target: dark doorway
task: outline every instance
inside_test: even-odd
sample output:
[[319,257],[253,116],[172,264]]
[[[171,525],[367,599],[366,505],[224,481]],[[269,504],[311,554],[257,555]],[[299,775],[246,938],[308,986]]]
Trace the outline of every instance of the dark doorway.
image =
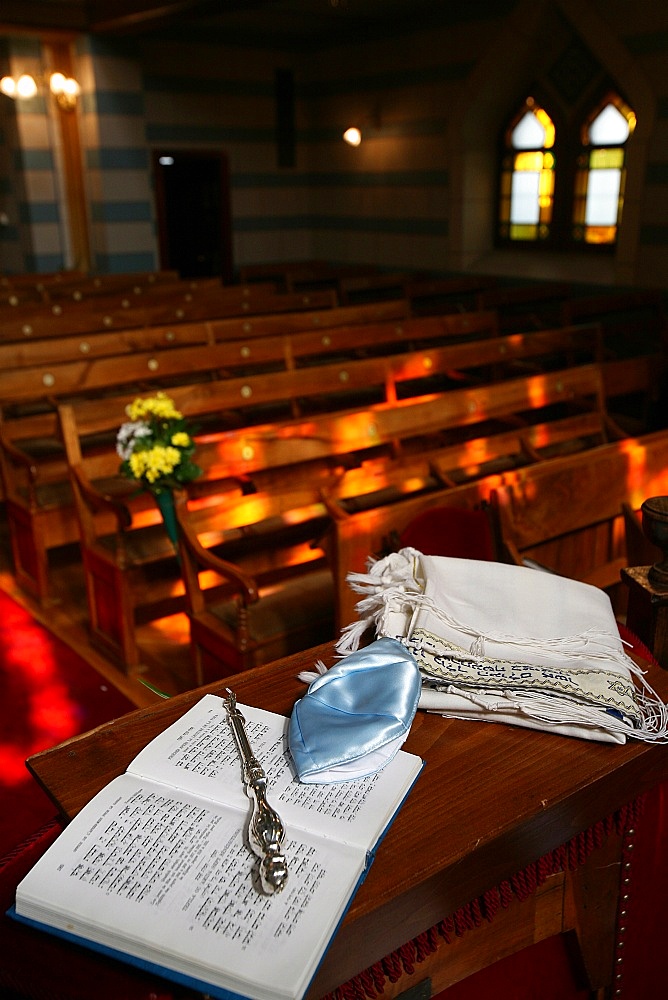
[[225,283],[232,280],[231,234],[228,160],[224,153],[216,151],[163,150],[154,152],[153,157],[160,263],[162,269],[177,270],[182,278],[220,276]]

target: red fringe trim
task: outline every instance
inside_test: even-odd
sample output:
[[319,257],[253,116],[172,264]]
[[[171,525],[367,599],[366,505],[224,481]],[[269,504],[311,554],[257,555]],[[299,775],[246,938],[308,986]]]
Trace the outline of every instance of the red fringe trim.
[[403,975],[412,975],[415,966],[435,952],[443,941],[448,944],[468,931],[491,921],[500,909],[507,909],[514,900],[523,901],[533,894],[550,876],[565,871],[573,871],[586,862],[592,852],[601,846],[611,833],[624,837],[642,815],[644,800],[642,796],[553,850],[549,852],[448,916],[326,996],[322,1000],[375,1000],[383,991],[386,981],[394,983]]

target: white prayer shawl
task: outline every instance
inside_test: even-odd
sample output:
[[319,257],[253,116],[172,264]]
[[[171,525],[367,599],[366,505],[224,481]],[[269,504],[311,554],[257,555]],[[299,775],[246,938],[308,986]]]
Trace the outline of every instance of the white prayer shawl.
[[345,628],[336,647],[341,654],[357,649],[364,632],[373,625],[377,636],[389,636],[403,642],[418,662],[423,682],[419,708],[450,717],[500,722],[601,741],[624,743],[627,737],[668,743],[668,711],[624,649],[608,596],[598,588],[534,569],[492,562],[432,556],[407,548],[378,561],[370,560],[367,574],[350,573],[347,578],[353,590],[365,596],[356,604],[360,619]]

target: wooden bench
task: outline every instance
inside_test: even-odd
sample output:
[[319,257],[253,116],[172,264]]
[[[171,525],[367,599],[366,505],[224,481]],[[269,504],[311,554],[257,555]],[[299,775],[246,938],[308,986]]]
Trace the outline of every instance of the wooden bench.
[[610,363],[609,379],[612,387],[619,371],[625,384],[630,386],[635,370],[637,385],[623,394],[618,393],[617,411],[620,419],[632,431],[648,426],[654,429],[666,424],[662,412],[665,394],[666,348],[668,329],[665,292],[657,289],[610,289],[592,294],[574,294],[565,300],[562,311],[562,320],[564,324],[594,320],[601,324],[604,354]]
[[205,321],[194,323],[181,323],[132,328],[126,330],[94,331],[89,334],[62,337],[28,338],[22,342],[0,343],[0,373],[22,368],[41,367],[45,370],[50,366],[86,359],[118,357],[143,351],[158,351],[176,346],[197,345],[213,343],[212,331],[209,323]]
[[412,315],[430,315],[453,312],[462,312],[475,311],[479,309],[478,293],[497,287],[498,281],[497,277],[486,275],[457,275],[450,277],[414,279],[407,281],[403,292],[410,302]]
[[[216,342],[216,323],[209,323],[147,328],[85,339],[71,338],[21,344],[15,364],[8,346],[0,344],[0,395],[5,411],[14,403],[44,400],[49,402],[69,396],[84,395],[119,385],[140,385],[140,392],[175,378],[186,384],[205,373],[231,373],[241,370],[250,373],[272,368],[289,369],[321,363],[336,356],[346,360],[368,354],[388,354],[444,342],[466,339],[471,346],[453,351],[451,368],[506,363],[514,359],[536,357],[561,350],[572,354],[585,352],[588,359],[597,358],[597,327],[567,331],[546,331],[529,339],[519,336],[482,347],[479,355],[472,345],[474,339],[496,336],[495,314],[484,313],[461,316],[415,319],[398,322],[371,323],[320,330]],[[434,365],[437,372],[445,355],[424,358],[424,365]],[[114,335],[119,349],[114,351]]]
[[348,572],[364,572],[369,557],[383,555],[392,547],[393,539],[420,513],[436,506],[476,506],[496,490],[501,508],[506,539],[522,557],[562,575],[605,588],[614,588],[618,583],[621,568],[627,564],[622,507],[626,502],[636,510],[647,496],[668,494],[668,431],[658,431],[647,435],[606,443],[585,452],[555,458],[420,495],[403,498],[392,504],[363,510],[335,519],[330,544],[330,556],[337,588],[338,626],[343,626],[356,619],[355,604],[358,599],[345,580]]
[[[519,370],[542,370],[548,364],[556,368],[583,360],[600,360],[600,332],[596,324],[498,337],[495,313],[473,313],[409,319],[395,322],[370,323],[287,334],[216,342],[217,324],[213,322],[117,332],[119,351],[114,351],[114,335],[81,341],[77,338],[22,345],[16,364],[11,364],[11,352],[0,344],[0,394],[5,410],[16,402],[45,400],[51,402],[68,396],[82,395],[116,386],[138,384],[143,391],[171,379],[187,383],[206,373],[232,373],[242,370],[248,374],[274,368],[289,369],[320,364],[333,357],[347,359],[425,349],[440,350],[438,354],[423,356],[421,377],[431,368],[434,376],[451,371],[454,378],[463,378],[462,370],[488,369],[502,374],[514,366]],[[618,394],[628,381],[621,372],[611,383]],[[415,376],[415,365],[406,368],[406,382]],[[47,354],[39,365],[29,362],[41,353]],[[342,369],[338,374],[339,384],[347,377]]]
[[177,271],[165,269],[156,271],[144,271],[94,275],[74,270],[59,271],[48,274],[38,273],[28,273],[0,276],[0,289],[13,290],[17,292],[32,292],[40,301],[48,301],[62,297],[70,297],[78,291],[82,294],[108,294],[112,292],[121,292],[140,286],[144,288],[167,283],[171,284],[182,280]]
[[241,283],[255,283],[265,281],[275,281],[283,291],[311,291],[317,289],[328,288],[338,290],[338,284],[341,278],[353,276],[378,274],[380,269],[376,265],[356,264],[335,264],[322,260],[312,259],[312,260],[272,262],[245,265],[239,268],[238,276]]
[[[251,342],[257,338],[290,334],[298,330],[313,331],[313,337],[321,341],[320,348],[335,342],[331,333],[325,335],[319,331],[345,325],[355,331],[362,325],[386,323],[391,320],[400,320],[408,316],[408,304],[404,301],[375,306],[339,307],[313,312],[259,314],[242,318],[202,320],[122,329],[91,331],[87,334],[67,336],[28,337],[20,342],[0,343],[0,371],[39,365],[43,366],[79,360],[156,350],[170,347],[231,341],[240,341],[239,352],[253,351]],[[482,333],[485,323],[474,316],[470,321],[470,331]],[[401,331],[397,329],[397,342],[401,341]],[[469,329],[466,321],[461,324],[464,331]],[[487,313],[490,323],[495,314]]]
[[[466,438],[474,427],[490,434],[516,424],[515,451],[508,463],[527,462],[522,427],[532,426],[526,415],[535,413],[534,430],[549,438],[549,427],[540,419],[544,409],[588,405],[595,409],[600,398],[601,374],[597,366],[583,365],[567,370],[466,389],[459,389],[357,409],[315,414],[299,419],[260,424],[198,436],[197,460],[206,472],[189,490],[201,513],[199,530],[211,533],[217,520],[229,531],[230,495],[254,491],[253,505],[269,521],[278,516],[275,503],[308,506],[320,525],[333,500],[350,499],[360,484],[346,472],[366,460],[386,458],[385,487],[426,489],[440,484],[433,471],[433,456],[447,439]],[[109,405],[94,401],[60,409],[70,465],[81,470],[79,503],[89,503],[89,528],[92,533],[94,511],[117,512],[117,532],[109,533],[109,521],[81,544],[95,551],[95,558],[83,551],[84,566],[95,564],[95,573],[88,574],[89,606],[97,607],[95,629],[101,645],[99,621],[107,621],[111,635],[107,642],[108,654],[115,640],[115,658],[128,666],[135,657],[133,614],[121,610],[133,606],[133,595],[149,595],[145,570],[161,563],[169,553],[155,546],[155,530],[150,547],[133,545],[132,513],[127,506],[127,482],[120,485],[126,501],[123,514],[108,490],[119,461],[111,443],[102,449],[86,443],[116,429]],[[195,420],[221,404],[211,385],[176,387],[170,393],[179,410]],[[36,544],[46,546],[49,536],[46,526],[51,518],[63,527],[63,506],[58,512],[43,510],[40,517],[33,516]],[[422,471],[422,481],[411,484],[405,475],[408,456]],[[137,525],[143,530],[152,505],[142,496]],[[284,528],[295,517],[283,512]],[[161,572],[156,577],[163,584],[171,578]],[[124,585],[126,575],[142,583]],[[102,577],[105,582],[101,595],[95,587]],[[133,561],[128,558],[128,544],[136,551]],[[94,485],[101,480],[105,485],[101,493]],[[264,546],[261,559],[270,558]],[[507,438],[503,448],[512,451]],[[153,522],[159,520],[153,507]],[[99,567],[102,558],[107,572]]]
[[406,286],[414,279],[421,276],[405,271],[398,272],[366,274],[341,277],[338,282],[338,291],[339,299],[342,304],[358,304],[364,302],[406,297]]
[[[103,394],[103,398],[82,402],[80,409],[89,433],[112,435],[123,419],[125,407],[137,394],[137,388],[117,394],[130,378],[155,388],[168,387],[176,406],[209,433],[303,416],[341,426],[338,412],[352,409],[358,415],[343,422],[368,421],[367,409],[359,410],[363,398],[370,404],[392,406],[400,399],[402,408],[414,397],[427,394],[424,407],[434,413],[432,426],[423,425],[424,434],[437,432],[440,424],[461,426],[507,418],[515,411],[564,407],[564,401],[585,400],[588,413],[555,426],[560,430],[535,431],[512,451],[556,447],[584,432],[587,421],[587,435],[609,431],[603,427],[605,408],[600,369],[576,365],[566,376],[535,383],[524,396],[521,381],[499,387],[482,386],[476,398],[454,393],[463,373],[491,369],[498,375],[502,366],[529,359],[542,361],[557,351],[581,350],[586,342],[595,356],[598,342],[595,327],[462,342],[434,348],[327,363],[327,354],[306,369],[294,367],[302,335],[274,344],[283,367],[280,371],[230,374],[231,357],[225,345],[171,349],[158,355],[131,354],[119,367],[115,359],[99,359],[63,366],[57,385],[49,368],[31,389],[25,370],[15,380],[15,399],[29,399],[44,391],[44,374],[50,374],[53,402],[71,395]],[[55,413],[5,419],[0,429],[0,449],[7,513],[10,525],[17,578],[44,599],[47,593],[48,549],[76,540],[74,525],[63,513],[71,502]],[[260,454],[275,451],[270,423]],[[349,430],[345,430],[343,451],[376,444],[368,439],[348,448]],[[471,466],[481,450],[469,444],[466,465]],[[214,368],[227,369],[226,377],[210,378]],[[392,436],[401,439],[403,414]],[[327,425],[322,432],[327,443],[332,439]],[[306,337],[303,349],[313,350]]]
[[613,289],[608,291],[592,294],[573,294],[566,298],[562,305],[562,322],[566,325],[594,320],[602,325],[605,347],[614,357],[621,358],[656,352],[665,346],[668,329],[665,292],[657,289]]
[[[321,635],[333,636],[334,620],[333,584],[319,540],[328,524],[327,508],[320,502],[318,483],[323,482],[330,469],[311,461],[301,476],[293,476],[288,490],[245,494],[243,481],[231,477],[216,484],[216,495],[191,500],[188,522],[194,546],[206,553],[206,589],[214,589],[219,600],[224,599],[231,617],[236,613],[239,582],[255,601],[268,588],[271,613],[263,616],[262,656],[241,637],[235,653],[231,642],[226,655],[227,666],[256,663],[275,658],[284,650],[311,644]],[[136,640],[136,625],[186,608],[184,579],[191,588],[193,574],[200,583],[188,549],[184,545],[179,565],[153,502],[146,493],[136,498],[136,486],[113,475],[119,462],[108,455],[84,455],[71,407],[61,407],[61,424],[71,467],[74,499],[81,532],[81,548],[88,600],[91,642],[111,660],[128,672],[141,662]],[[268,626],[276,623],[277,599],[290,595],[291,603],[301,594],[301,610],[292,607],[291,623],[271,632]],[[307,592],[318,596],[317,605],[305,601]],[[242,617],[241,636],[247,636],[247,617]]]
[[119,299],[115,308],[106,308],[99,300],[46,304],[37,309],[17,307],[0,318],[0,342],[16,342],[29,338],[40,338],[91,333],[98,330],[123,329],[151,325],[161,325],[183,321],[205,320],[220,317],[329,308],[337,304],[336,294],[330,291],[314,292],[310,294],[264,293],[253,294],[251,286],[221,288],[199,294],[178,292],[173,296],[166,295],[146,305],[138,305],[130,299]]
[[[487,312],[439,317],[374,321],[375,310],[365,314],[355,309],[346,309],[339,326],[316,326],[310,330],[290,330],[276,334],[262,332],[261,317],[249,319],[252,329],[241,332],[238,324],[232,328],[224,319],[96,333],[85,337],[46,338],[42,340],[29,340],[18,345],[0,343],[0,398],[6,403],[15,398],[32,398],[36,395],[73,391],[77,384],[85,387],[84,376],[77,376],[76,371],[85,371],[99,360],[190,346],[215,345],[228,350],[227,366],[237,368],[282,359],[287,367],[329,355],[354,356],[366,350],[390,351],[444,341],[482,338],[497,335],[496,314]],[[583,345],[591,354],[591,327],[581,327]],[[359,322],[346,323],[349,314]],[[217,359],[211,367],[225,367]],[[134,359],[127,357],[124,361],[132,367]],[[68,370],[64,365],[78,365]]]
[[[564,304],[571,295],[571,284],[566,282],[549,281],[541,282],[537,281],[524,283],[520,285],[501,285],[483,290],[478,294],[477,303],[479,309],[494,309],[499,313],[500,328],[505,331],[513,331],[544,328],[557,325],[563,321]],[[571,325],[579,320],[572,318],[567,325]]]
[[[40,327],[44,316],[55,316],[68,315],[76,318],[79,323],[87,322],[81,317],[111,314],[137,307],[142,308],[149,305],[170,304],[179,305],[223,288],[219,279],[212,279],[185,281],[177,280],[129,284],[133,276],[128,276],[122,284],[102,286],[93,283],[63,287],[58,286],[58,294],[44,292],[32,299],[24,299],[17,293],[6,296],[0,309],[0,323],[8,321],[23,328],[28,327],[34,322]],[[254,292],[262,291],[268,294],[275,294],[276,290],[273,285],[253,287]],[[246,290],[241,293],[248,295],[250,291]],[[236,299],[237,292],[232,297]]]

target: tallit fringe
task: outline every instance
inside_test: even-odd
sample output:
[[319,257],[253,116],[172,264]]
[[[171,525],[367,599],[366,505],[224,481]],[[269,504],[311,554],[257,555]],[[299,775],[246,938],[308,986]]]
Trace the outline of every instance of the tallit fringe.
[[320,659],[314,663],[314,668],[311,672],[305,670],[298,673],[297,678],[303,682],[309,684],[314,681],[320,676],[326,673],[328,668],[326,666]]
[[[636,692],[636,701],[641,722],[635,725],[594,707],[558,701],[552,696],[532,693],[513,693],[518,711],[547,725],[561,723],[601,728],[643,741],[668,743],[668,709],[647,681],[645,673],[629,656],[622,645],[618,649],[607,634],[593,629],[582,633],[555,639],[516,636],[511,634],[481,635],[479,630],[451,618],[425,595],[415,575],[415,570],[420,553],[413,549],[404,549],[381,560],[370,557],[367,563],[368,573],[348,573],[347,580],[353,591],[365,595],[356,605],[359,619],[343,628],[335,648],[341,656],[357,650],[366,631],[375,625],[376,634],[383,634],[382,620],[390,607],[410,613],[420,608],[427,609],[445,623],[472,637],[468,655],[483,656],[486,641],[511,642],[517,646],[553,653],[557,651],[565,657],[582,657],[582,644],[587,647],[586,654],[589,659],[607,659],[617,662],[637,680],[640,687]],[[571,715],[562,714],[567,704]]]
[[394,605],[397,609],[412,613],[420,609],[427,610],[445,624],[471,637],[468,654],[481,657],[485,655],[485,642],[511,643],[517,646],[550,654],[556,651],[566,657],[581,657],[583,653],[582,646],[587,646],[586,655],[592,659],[613,659],[626,669],[638,669],[623,649],[610,644],[608,634],[592,629],[571,635],[552,639],[516,635],[511,633],[483,634],[473,626],[449,616],[419,589],[414,578],[407,576],[403,586],[399,584],[396,575],[385,583],[382,576],[372,573],[366,574],[355,573],[348,575],[352,588],[359,593],[366,593],[365,597],[355,605],[360,619],[344,627],[336,647],[339,652],[351,652],[357,649],[364,633],[373,625],[382,632],[382,619],[388,608]]
[[[649,742],[668,743],[668,709],[658,700],[648,701],[642,694],[638,700],[642,724],[637,726],[592,704],[581,703],[536,692],[524,692],[512,690],[502,691],[504,702],[494,693],[478,692],[452,685],[434,688],[464,699],[493,717],[494,712],[516,713],[546,725],[571,725],[602,729],[620,736],[633,738]],[[431,712],[457,718],[457,710],[440,712],[437,706]]]

